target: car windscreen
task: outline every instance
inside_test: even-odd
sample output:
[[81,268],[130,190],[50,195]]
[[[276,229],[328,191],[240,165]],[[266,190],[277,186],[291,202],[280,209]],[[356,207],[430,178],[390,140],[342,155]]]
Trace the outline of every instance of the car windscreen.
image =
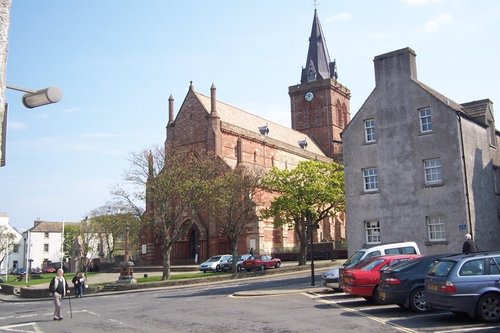
[[210,262],[214,262],[219,261],[221,257],[219,256],[215,256],[217,257],[212,257],[208,260],[206,261]]
[[379,258],[379,259],[374,260],[370,262],[362,267],[361,266],[361,270],[365,271],[369,271],[371,270],[383,262],[384,260],[383,258]]
[[447,260],[445,261],[437,261],[436,264],[431,267],[428,273],[428,275],[430,275],[440,277],[447,277],[457,262],[455,261]]
[[362,251],[358,250],[342,265],[345,266],[349,266],[354,264],[360,261],[361,257],[362,258],[365,253],[365,251]]

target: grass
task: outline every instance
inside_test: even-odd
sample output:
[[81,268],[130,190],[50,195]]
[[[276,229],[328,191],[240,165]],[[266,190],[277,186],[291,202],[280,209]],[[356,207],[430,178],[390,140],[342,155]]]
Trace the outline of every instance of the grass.
[[[24,275],[22,280],[18,281],[16,275],[8,275],[7,281],[3,275],[1,279],[5,282],[3,283],[15,286],[26,286],[37,285],[47,283],[49,283],[51,279],[55,276],[55,273],[47,273],[45,274],[40,274],[39,277],[35,278],[29,278],[28,280],[28,284],[26,284],[26,280]],[[96,274],[95,272],[88,272],[87,276],[91,275]],[[71,282],[71,278],[68,278],[68,276],[66,276],[68,283]]]
[[[21,281],[18,281],[16,275],[8,275],[8,279],[6,281],[4,276],[2,276],[4,283],[15,286],[29,286],[47,283],[51,282],[49,281],[56,275],[53,273],[46,274],[40,274],[40,278],[30,278],[27,285],[24,277]],[[193,279],[197,278],[200,279],[222,274],[226,274],[221,272],[217,273],[209,273],[203,274],[199,272],[188,272],[182,273],[171,274],[169,280]],[[136,278],[137,282],[139,283],[156,282],[161,281],[161,275],[157,276],[150,276],[146,278]],[[95,275],[100,273],[92,272],[88,272],[87,276]],[[67,273],[66,278],[69,284],[71,278],[69,278]]]

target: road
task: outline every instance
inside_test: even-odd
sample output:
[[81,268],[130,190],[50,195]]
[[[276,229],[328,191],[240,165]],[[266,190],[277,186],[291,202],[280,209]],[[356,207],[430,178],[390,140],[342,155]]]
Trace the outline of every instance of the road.
[[381,333],[404,332],[408,333],[447,332],[498,332],[498,327],[479,323],[467,318],[459,318],[449,313],[440,312],[424,315],[415,315],[391,305],[383,306],[371,305],[361,298],[353,297],[340,293],[333,293],[318,286],[310,288],[310,276],[307,271],[291,274],[219,283],[157,289],[139,293],[113,294],[71,300],[72,319],[67,299],[62,306],[66,317],[61,321],[52,321],[53,304],[48,301],[13,303],[0,303],[0,332],[29,332],[50,333],[69,332],[73,333],[106,332],[256,332],[295,333],[332,331],[337,332]]

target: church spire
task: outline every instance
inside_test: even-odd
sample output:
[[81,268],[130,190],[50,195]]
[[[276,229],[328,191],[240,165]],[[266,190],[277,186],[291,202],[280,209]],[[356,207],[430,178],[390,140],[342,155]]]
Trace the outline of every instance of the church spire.
[[317,9],[315,9],[311,33],[309,40],[309,46],[305,68],[302,69],[301,79],[301,83],[316,81],[331,78],[336,80],[338,76],[337,73],[335,61],[331,62],[325,40],[317,13]]

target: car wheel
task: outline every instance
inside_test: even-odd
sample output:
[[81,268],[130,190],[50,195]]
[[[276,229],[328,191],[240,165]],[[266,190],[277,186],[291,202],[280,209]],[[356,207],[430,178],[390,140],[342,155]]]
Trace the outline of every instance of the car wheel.
[[376,304],[382,304],[383,302],[381,298],[379,293],[378,286],[377,286],[374,291],[371,300]]
[[240,272],[241,270],[241,266],[239,265],[237,265],[237,272]]
[[206,273],[205,269],[204,271],[203,269],[203,273]]
[[476,313],[478,318],[482,321],[490,323],[496,322],[500,320],[500,295],[492,293],[489,293],[484,295],[479,299]]
[[265,266],[263,265],[261,265],[259,269],[262,271],[266,270],[265,269]]
[[425,299],[424,290],[424,288],[417,288],[412,292],[410,296],[409,303],[411,310],[418,313],[428,312],[430,309]]
[[221,266],[219,265],[217,265],[215,271],[215,272],[219,272],[221,270]]
[[275,266],[275,268],[279,268],[281,265],[280,261],[279,263],[278,261]]

